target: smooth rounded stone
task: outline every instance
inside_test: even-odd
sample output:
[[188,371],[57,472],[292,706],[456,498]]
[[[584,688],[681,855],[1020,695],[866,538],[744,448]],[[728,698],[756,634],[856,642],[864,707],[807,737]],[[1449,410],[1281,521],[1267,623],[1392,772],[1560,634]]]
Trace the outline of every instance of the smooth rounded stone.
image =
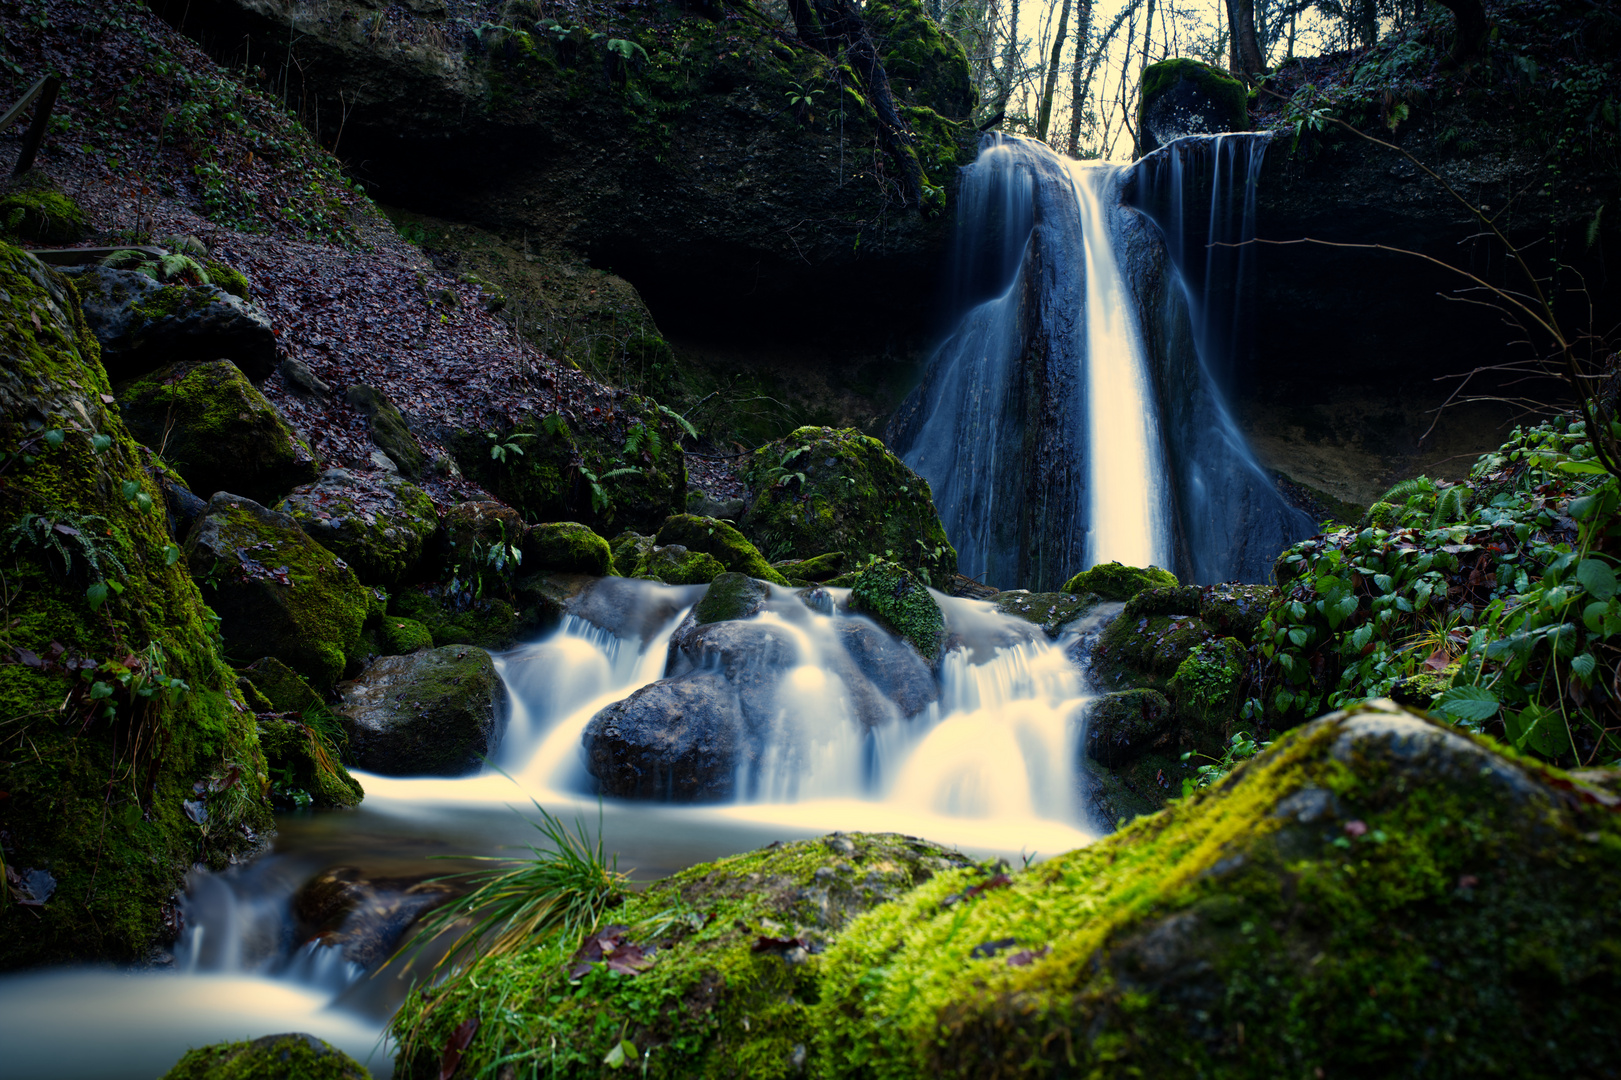
[[525,569],[606,576],[612,571],[614,563],[613,553],[607,541],[588,526],[575,522],[553,522],[532,525],[526,533],[522,547]]
[[733,795],[739,756],[746,748],[744,715],[735,689],[720,671],[701,670],[646,686],[595,715],[581,736],[588,769],[598,782],[602,794],[613,797],[648,798],[679,802],[720,800]]
[[1186,58],[1174,58],[1150,65],[1142,73],[1138,113],[1139,153],[1147,154],[1185,135],[1221,133],[1248,129],[1247,88],[1229,73],[1206,63]]
[[207,513],[196,522],[185,543],[186,561],[206,603],[219,615],[228,658],[243,664],[268,655],[280,659],[322,692],[340,678],[352,655],[357,657],[371,596],[347,564],[306,535],[290,516],[269,510],[247,498],[220,491],[209,501]]
[[927,663],[901,640],[864,621],[846,620],[836,624],[835,631],[846,653],[861,673],[882,696],[897,707],[904,718],[912,718],[939,699],[939,687]]
[[262,383],[277,366],[277,342],[268,316],[255,305],[216,286],[165,285],[143,274],[93,265],[74,274],[87,323],[101,344],[103,363],[114,382],[138,376],[166,364],[230,360],[253,382]]
[[121,412],[133,436],[162,453],[193,492],[205,497],[226,489],[272,506],[294,488],[315,480],[320,472],[314,453],[235,364],[228,360],[171,364],[117,388]]
[[384,473],[371,475],[330,468],[314,483],[295,489],[276,509],[290,515],[312,538],[350,563],[363,582],[390,588],[416,575],[428,542],[439,527],[438,515],[428,494],[400,476]]
[[1104,695],[1088,704],[1084,726],[1085,753],[1095,761],[1111,767],[1122,765],[1159,746],[1171,733],[1174,713],[1169,701],[1159,692],[1148,689],[1132,689]]
[[352,866],[336,866],[322,871],[302,886],[291,902],[301,940],[318,939],[327,946],[341,949],[344,959],[372,971],[390,956],[404,933],[418,917],[452,897],[458,891],[447,883],[406,878],[369,878],[363,870]]
[[232,1043],[220,1043],[190,1050],[159,1080],[369,1080],[370,1073],[346,1053],[309,1034],[285,1033]]
[[488,652],[475,647],[451,645],[400,656],[382,657],[372,663],[360,677],[336,687],[342,703],[335,709],[348,734],[354,761],[361,769],[386,775],[432,775],[457,776],[477,772],[496,745],[507,708],[506,692]]
[[565,605],[567,613],[584,620],[619,637],[636,637],[644,641],[668,625],[680,612],[704,594],[701,587],[666,588],[653,583],[625,578],[609,577],[600,579],[568,600]]
[[715,578],[693,609],[693,619],[700,624],[748,618],[762,610],[770,596],[771,588],[769,584],[740,573],[728,572]]

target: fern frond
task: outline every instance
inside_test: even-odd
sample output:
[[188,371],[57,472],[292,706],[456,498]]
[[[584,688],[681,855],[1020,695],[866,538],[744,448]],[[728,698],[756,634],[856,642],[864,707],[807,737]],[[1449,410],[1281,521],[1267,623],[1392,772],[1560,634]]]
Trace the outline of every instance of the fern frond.
[[1470,493],[1467,485],[1459,483],[1443,490],[1438,500],[1436,509],[1431,522],[1431,529],[1438,528],[1445,522],[1462,520],[1467,514]]
[[667,406],[661,404],[657,406],[659,412],[676,423],[686,437],[698,439],[698,432],[694,425],[683,416]]
[[1435,483],[1427,477],[1421,476],[1399,482],[1375,501],[1393,503],[1404,502],[1417,495],[1433,494],[1436,489]]

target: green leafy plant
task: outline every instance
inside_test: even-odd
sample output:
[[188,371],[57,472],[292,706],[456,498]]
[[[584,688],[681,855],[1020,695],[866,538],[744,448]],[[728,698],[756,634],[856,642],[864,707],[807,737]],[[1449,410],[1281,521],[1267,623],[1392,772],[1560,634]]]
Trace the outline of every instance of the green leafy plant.
[[25,513],[6,532],[10,551],[15,552],[25,545],[61,559],[63,575],[72,575],[76,553],[86,567],[90,581],[85,595],[93,611],[99,609],[111,592],[120,594],[125,590],[120,578],[127,576],[127,570],[113,547],[100,541],[109,531],[108,521],[100,515],[63,514],[53,519],[36,513]]
[[1186,797],[1198,789],[1211,786],[1223,779],[1241,762],[1253,757],[1270,746],[1272,741],[1261,741],[1241,730],[1233,735],[1224,749],[1221,758],[1189,751],[1181,754],[1181,760],[1186,762],[1196,757],[1206,758],[1206,763],[1198,766],[1194,777],[1184,777],[1182,785],[1182,796]]
[[517,440],[532,438],[533,434],[523,433],[509,433],[504,436],[496,431],[486,431],[486,438],[491,441],[490,458],[506,465],[511,457],[524,455],[524,450]]

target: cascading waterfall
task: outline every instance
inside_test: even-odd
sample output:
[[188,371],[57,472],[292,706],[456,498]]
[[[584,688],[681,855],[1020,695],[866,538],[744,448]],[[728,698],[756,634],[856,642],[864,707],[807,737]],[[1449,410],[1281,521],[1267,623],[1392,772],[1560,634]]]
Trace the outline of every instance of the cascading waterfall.
[[[1245,351],[1245,248],[1206,247],[1206,238],[1238,244],[1254,235],[1253,179],[1265,137],[1241,136],[1181,140],[1130,168],[1063,160],[1039,143],[992,135],[963,179],[955,282],[950,292],[968,311],[932,358],[922,384],[899,410],[888,434],[892,446],[927,480],[965,572],[1003,587],[1055,588],[1074,571],[1106,560],[1172,566],[1188,581],[1261,580],[1273,554],[1310,531],[1310,520],[1285,504],[1251,454],[1226,403],[1233,372]],[[1217,176],[1207,192],[1195,186],[1184,160],[1209,156]],[[1121,201],[1123,189],[1154,220],[1164,239]],[[1175,288],[1162,289],[1167,258]],[[1186,227],[1196,216],[1203,231]]]

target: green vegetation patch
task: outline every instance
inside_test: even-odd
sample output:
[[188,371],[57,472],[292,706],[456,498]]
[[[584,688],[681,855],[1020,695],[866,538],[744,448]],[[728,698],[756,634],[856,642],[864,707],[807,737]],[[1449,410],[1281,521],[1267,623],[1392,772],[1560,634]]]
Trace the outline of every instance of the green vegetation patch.
[[1096,565],[1073,576],[1059,590],[1076,595],[1090,593],[1108,601],[1127,601],[1144,589],[1159,587],[1173,587],[1180,584],[1174,574],[1158,567],[1138,568],[1125,566],[1118,562],[1109,562]]
[[897,563],[879,561],[863,570],[853,586],[849,601],[851,610],[868,614],[913,645],[927,662],[933,663],[939,659],[944,639],[944,618],[939,606],[919,579]]
[[608,541],[584,525],[574,522],[554,522],[534,525],[527,533],[523,542],[524,565],[528,570],[542,569],[603,576],[613,573],[614,557]]
[[720,562],[726,570],[784,586],[788,585],[787,579],[764,559],[759,550],[736,528],[725,521],[688,514],[670,516],[663,524],[656,537],[660,545],[679,544],[691,551],[708,554]]
[[215,1044],[190,1050],[160,1080],[264,1080],[269,1077],[283,1077],[301,1080],[368,1080],[370,1073],[350,1056],[312,1036],[294,1033],[267,1036],[251,1041]]
[[38,244],[69,244],[82,239],[88,228],[87,218],[83,210],[69,197],[43,183],[35,181],[0,194],[0,231],[21,241]]

